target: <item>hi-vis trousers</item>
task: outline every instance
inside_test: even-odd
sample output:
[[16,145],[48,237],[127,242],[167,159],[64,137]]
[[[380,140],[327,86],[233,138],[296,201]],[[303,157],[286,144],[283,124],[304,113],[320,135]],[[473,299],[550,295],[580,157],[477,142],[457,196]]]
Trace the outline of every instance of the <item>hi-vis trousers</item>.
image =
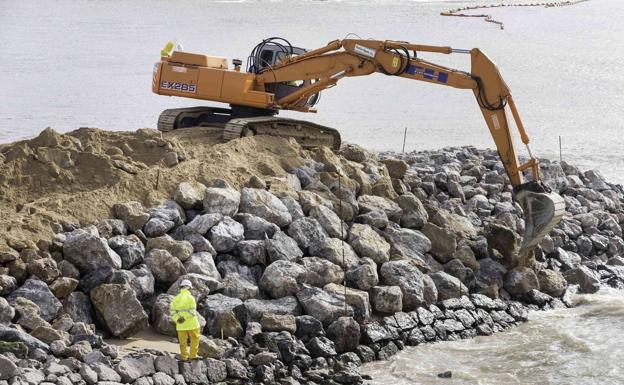
[[[198,348],[199,350],[200,329],[193,330],[177,331],[181,356],[181,359],[184,361],[197,358]],[[190,338],[190,357],[188,350],[188,341]]]

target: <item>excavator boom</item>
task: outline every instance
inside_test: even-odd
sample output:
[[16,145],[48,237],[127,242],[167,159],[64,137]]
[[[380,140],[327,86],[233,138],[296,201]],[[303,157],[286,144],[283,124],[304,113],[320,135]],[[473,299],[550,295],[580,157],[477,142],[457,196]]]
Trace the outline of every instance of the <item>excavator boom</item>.
[[[304,112],[315,112],[314,105],[318,100],[319,92],[334,86],[343,78],[365,76],[377,73],[472,91],[496,145],[501,160],[514,190],[514,196],[525,212],[525,231],[520,257],[526,257],[541,240],[559,221],[565,210],[565,203],[559,195],[551,192],[540,180],[539,163],[529,149],[529,140],[509,88],[503,79],[496,65],[479,49],[454,49],[450,47],[413,44],[401,41],[348,39],[332,41],[324,47],[309,51],[294,47],[282,39],[273,38],[265,40],[253,49],[248,62],[247,72],[240,71],[241,61],[234,59],[234,70],[228,70],[226,59],[175,51],[164,54],[154,70],[153,92],[164,95],[179,96],[230,103],[231,109],[203,107],[165,111],[159,120],[159,129],[168,130],[186,126],[224,123],[224,138],[231,139],[247,135],[265,134],[294,136],[304,146],[328,145],[336,149],[340,147],[340,136],[336,130],[303,121],[273,117],[280,110],[294,110]],[[418,52],[445,54],[469,54],[471,59],[471,71],[466,72],[446,67],[418,58]],[[528,161],[520,163],[515,149],[511,127],[512,119],[528,152]],[[525,181],[525,173],[529,175],[529,180]]]

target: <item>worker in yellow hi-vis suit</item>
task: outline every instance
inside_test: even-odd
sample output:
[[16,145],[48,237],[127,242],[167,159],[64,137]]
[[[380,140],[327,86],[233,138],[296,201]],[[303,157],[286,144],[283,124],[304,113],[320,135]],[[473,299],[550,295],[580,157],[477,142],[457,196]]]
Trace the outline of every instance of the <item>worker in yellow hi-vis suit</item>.
[[[189,280],[183,280],[180,284],[180,293],[172,300],[170,308],[172,318],[176,325],[182,361],[197,358],[200,335],[200,325],[196,311],[196,302],[190,291],[192,284]],[[190,338],[190,357],[188,350],[188,341]]]

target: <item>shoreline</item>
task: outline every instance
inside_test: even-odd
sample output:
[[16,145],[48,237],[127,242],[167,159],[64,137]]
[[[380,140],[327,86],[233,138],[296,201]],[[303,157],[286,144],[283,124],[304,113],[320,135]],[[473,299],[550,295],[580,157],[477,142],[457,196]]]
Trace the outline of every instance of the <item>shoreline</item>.
[[[407,345],[493,334],[526,320],[527,310],[566,307],[571,286],[578,285],[580,292],[596,292],[602,284],[624,289],[624,239],[624,191],[594,171],[582,172],[567,163],[541,161],[545,182],[565,197],[569,213],[537,249],[531,266],[520,266],[517,255],[524,224],[495,151],[466,147],[401,154],[386,152],[377,154],[348,143],[336,154],[327,149],[303,150],[291,139],[256,136],[222,144],[209,129],[162,134],[148,130],[119,133],[85,129],[62,135],[49,130],[30,140],[0,146],[0,183],[11,188],[3,191],[7,243],[0,248],[2,312],[13,315],[0,320],[0,336],[19,343],[0,347],[0,361],[16,375],[36,379],[54,375],[55,383],[100,381],[171,384],[175,381],[202,382],[362,383],[357,367],[373,359],[387,359]],[[173,358],[150,350],[121,357],[117,349],[101,340],[104,335],[130,337],[150,324],[162,335],[175,335],[168,317],[168,304],[181,279],[191,279],[205,327],[200,351],[207,358],[177,367]],[[113,314],[129,314],[123,320]]]

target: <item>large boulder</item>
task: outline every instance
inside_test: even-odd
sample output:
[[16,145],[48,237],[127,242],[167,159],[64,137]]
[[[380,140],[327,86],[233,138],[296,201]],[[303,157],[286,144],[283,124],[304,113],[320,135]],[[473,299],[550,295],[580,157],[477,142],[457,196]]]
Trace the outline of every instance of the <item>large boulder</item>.
[[430,277],[425,275],[412,263],[408,260],[401,260],[387,262],[382,265],[380,269],[381,280],[385,285],[392,286],[399,286],[403,293],[403,311],[411,311],[422,306],[427,306],[437,301],[437,290]]
[[370,299],[374,310],[381,313],[392,314],[403,311],[403,295],[400,287],[396,286],[374,286],[370,292]]
[[8,302],[5,298],[1,297],[0,298],[0,324],[10,324],[15,316],[15,310]]
[[287,226],[292,222],[292,217],[287,207],[283,204],[281,200],[267,190],[250,188],[243,188],[241,192],[240,207],[240,212],[252,214],[271,222],[282,228]]
[[136,235],[133,234],[128,236],[120,235],[112,237],[108,241],[109,246],[120,256],[122,263],[121,268],[125,269],[129,269],[142,262],[145,254],[145,248],[142,242]]
[[234,216],[238,211],[241,199],[241,194],[236,190],[229,188],[222,188],[210,187],[205,190],[203,202],[205,213],[218,213],[224,216]]
[[201,235],[205,235],[209,230],[217,224],[223,219],[223,215],[216,213],[211,213],[207,214],[201,214],[194,217],[186,226],[191,230]]
[[518,255],[520,248],[520,237],[516,232],[509,228],[495,223],[491,223],[488,228],[486,234],[489,247],[498,251],[502,255],[502,259],[501,263],[508,269],[512,269],[517,266],[519,262]]
[[360,342],[360,325],[351,317],[341,317],[331,323],[327,329],[327,336],[334,342],[337,353],[341,353],[355,351]]
[[236,298],[243,300],[254,298],[258,298],[260,293],[259,287],[253,282],[243,277],[236,273],[229,273],[223,280],[223,294],[229,297]]
[[201,252],[192,254],[188,260],[184,264],[184,268],[189,275],[193,273],[205,275],[216,280],[221,280],[221,276],[214,262],[214,260],[211,254],[207,252]]
[[311,208],[309,213],[310,217],[316,219],[330,237],[344,239],[348,233],[348,227],[333,210],[322,205],[318,205]]
[[561,297],[565,292],[567,288],[567,283],[564,277],[560,272],[549,269],[543,269],[537,272],[537,276],[539,283],[540,289],[542,292],[554,297]]
[[539,282],[535,272],[531,269],[522,267],[518,267],[509,271],[504,277],[504,288],[512,296],[519,298],[531,290],[540,290]]
[[49,322],[56,318],[63,306],[59,300],[57,299],[44,282],[37,279],[28,279],[20,288],[12,292],[7,298],[11,303],[20,297],[25,298],[36,304],[39,308],[43,319]]
[[145,249],[149,251],[155,249],[159,249],[168,251],[172,256],[184,262],[192,255],[193,251],[193,247],[191,243],[185,240],[179,241],[174,239],[168,235],[165,235],[154,238],[149,238]]
[[388,226],[385,231],[386,240],[389,242],[392,247],[392,253],[395,253],[409,259],[412,259],[422,264],[426,264],[424,257],[424,254],[431,250],[431,241],[423,234],[420,231],[408,229],[392,227]]
[[127,338],[137,333],[147,327],[148,321],[148,317],[132,289],[128,285],[108,284],[104,284],[91,291],[90,297],[96,312],[97,317],[100,322],[114,337]]
[[295,316],[301,315],[301,308],[299,303],[295,297],[286,297],[273,300],[252,299],[245,301],[242,305],[235,307],[235,312],[238,319],[245,325],[250,322],[260,322],[261,318],[264,313],[282,314],[289,314]]
[[359,322],[363,324],[369,321],[372,314],[369,295],[366,291],[359,290],[347,287],[334,283],[330,283],[323,287],[323,290],[339,297],[344,297],[346,300],[346,304],[353,308],[353,317]]
[[435,284],[438,294],[438,301],[443,301],[452,298],[460,298],[460,297],[468,294],[468,289],[459,279],[444,272],[440,271],[438,272],[432,273],[429,275],[433,280]]
[[81,322],[85,324],[93,324],[95,316],[94,310],[90,300],[89,296],[84,293],[76,290],[63,300],[63,311],[71,317],[74,322]]
[[266,249],[264,240],[245,240],[239,242],[236,247],[236,254],[242,262],[246,264],[251,266],[260,264],[261,265],[266,265]]
[[598,275],[587,267],[582,265],[580,265],[563,273],[567,282],[572,285],[577,284],[581,292],[586,293],[593,293],[597,292],[600,288],[600,280]]
[[270,222],[265,219],[258,216],[247,213],[239,213],[233,218],[237,221],[242,224],[245,230],[245,239],[250,240],[263,240],[267,238],[272,238],[275,233],[281,229],[275,224]]
[[347,281],[350,286],[367,291],[379,283],[379,279],[377,271],[377,265],[371,258],[361,258],[357,263],[347,268],[346,275]]
[[84,273],[99,267],[110,267],[118,269],[122,267],[122,261],[120,257],[109,245],[106,239],[101,238],[97,235],[97,231],[94,227],[92,232],[84,229],[78,229],[66,234],[66,239],[63,245],[63,257]]
[[24,344],[28,349],[28,351],[33,351],[37,349],[40,349],[44,351],[48,351],[49,347],[48,345],[27,333],[18,329],[15,329],[4,325],[0,325],[0,341],[5,342],[20,342]]
[[387,243],[384,238],[377,233],[371,226],[364,224],[356,224],[351,225],[348,241],[358,255],[362,258],[369,258],[379,264],[389,261],[391,245]]
[[52,283],[60,274],[59,270],[58,270],[56,261],[49,257],[47,257],[28,262],[28,273],[32,276],[36,277],[48,284],[48,285]]
[[297,220],[291,223],[288,229],[288,235],[293,238],[304,252],[308,251],[310,247],[326,240],[329,236],[316,219],[305,217]]
[[209,238],[211,243],[216,250],[221,253],[225,253],[234,250],[236,244],[244,239],[244,230],[243,225],[226,216],[220,223],[210,229]]
[[203,209],[203,199],[205,194],[206,186],[200,183],[195,183],[183,182],[178,185],[175,191],[173,197],[176,202],[185,209],[189,210],[192,209]]
[[423,233],[431,242],[431,252],[438,261],[443,264],[448,262],[452,259],[457,247],[457,243],[454,234],[448,230],[437,226],[431,223],[427,223],[421,228]]
[[115,368],[118,374],[120,374],[123,383],[134,383],[137,379],[155,374],[156,370],[154,366],[154,361],[153,356],[147,354],[136,357],[129,357],[129,356],[122,358]]
[[236,338],[241,337],[244,333],[243,327],[237,318],[234,312],[235,308],[244,304],[240,299],[227,297],[221,294],[215,294],[209,296],[199,304],[199,309],[206,321],[206,333],[214,337],[221,338],[222,332],[224,338],[232,337]]
[[305,282],[307,275],[307,270],[301,265],[288,261],[280,260],[273,263],[266,268],[260,282],[261,288],[273,298],[280,298],[293,295],[299,291],[299,282]]
[[7,357],[0,355],[0,380],[5,382],[13,377],[18,376],[19,372],[17,365]]
[[113,205],[112,210],[114,217],[123,220],[128,226],[132,232],[135,232],[143,228],[143,227],[150,217],[149,213],[144,208],[140,202],[132,201],[130,202],[117,204]]
[[425,208],[419,199],[414,195],[410,193],[402,194],[397,200],[397,203],[402,210],[402,213],[400,221],[401,226],[403,227],[415,229],[421,229],[428,219],[428,214]]
[[341,316],[353,316],[353,309],[350,305],[346,304],[344,295],[332,294],[327,292],[322,289],[305,285],[306,286],[297,293],[297,297],[305,313],[313,316],[319,320],[326,326]]
[[357,264],[359,259],[349,244],[337,238],[326,238],[312,245],[309,250],[309,254],[315,256],[324,258],[331,262],[340,266],[344,269],[346,269]]
[[270,264],[279,260],[295,261],[301,258],[303,254],[296,241],[285,233],[277,230],[271,239],[266,239],[265,242],[266,253],[268,257],[268,261]]
[[152,249],[147,255],[144,262],[153,275],[157,284],[160,284],[168,287],[182,275],[186,274],[185,267],[179,259],[172,256],[168,251],[159,249]]
[[364,214],[368,213],[372,211],[380,210],[384,212],[390,220],[397,223],[400,222],[402,211],[399,205],[391,200],[380,196],[368,195],[362,195],[358,197],[357,202],[359,206],[359,213]]
[[306,283],[318,287],[322,287],[330,283],[342,283],[344,280],[344,272],[340,266],[322,258],[316,257],[307,257],[302,259],[303,266],[307,272]]

